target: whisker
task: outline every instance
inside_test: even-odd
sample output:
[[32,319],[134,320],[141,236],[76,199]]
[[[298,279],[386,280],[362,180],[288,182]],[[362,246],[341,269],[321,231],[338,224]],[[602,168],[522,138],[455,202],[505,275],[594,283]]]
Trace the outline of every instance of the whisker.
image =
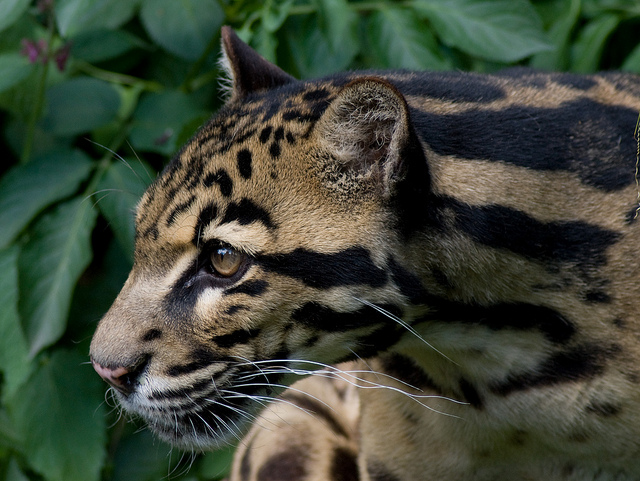
[[[246,398],[259,403],[264,406],[265,406],[269,403],[277,402],[286,404],[291,406],[303,412],[308,415],[313,415],[314,413],[300,406],[295,403],[284,398],[270,396],[258,395],[253,394],[249,395],[238,393],[236,393],[239,398]],[[312,397],[317,400],[318,399],[314,397],[305,392],[299,390],[297,391],[301,393]],[[325,402],[319,401],[326,406],[329,407]]]
[[[126,142],[128,146],[133,153],[135,155],[136,159],[145,172],[148,178],[149,182],[153,182],[153,178],[147,169],[144,163],[140,158],[128,139],[125,139]],[[126,161],[123,157],[121,160],[126,163]],[[138,176],[140,180],[144,183],[145,183],[142,179]],[[130,168],[133,170],[131,167]]]
[[[387,389],[406,396],[432,412],[451,417],[459,418],[459,416],[440,411],[421,402],[421,400],[432,399],[443,400],[460,405],[467,405],[468,403],[444,396],[435,394],[431,395],[423,394],[425,395],[410,393],[402,389],[384,384],[380,384],[361,377],[359,375],[372,373],[377,375],[394,381],[419,392],[423,391],[403,381],[385,373],[371,370],[342,370],[333,366],[315,361],[289,359],[287,360],[266,360],[249,362],[253,365],[259,364],[280,363],[284,362],[308,364],[320,366],[325,368],[325,370],[318,369],[314,370],[296,369],[285,366],[274,366],[273,368],[267,367],[266,369],[260,368],[261,373],[255,373],[255,377],[267,374],[291,374],[303,376],[310,375],[315,375],[330,378],[338,378],[360,389]],[[246,384],[243,386],[251,386],[255,384]],[[254,385],[261,385],[259,382]]]
[[460,365],[458,364],[427,341],[411,326],[405,321],[392,313],[369,301],[353,296],[352,297],[356,300],[367,306],[372,308],[394,321],[400,325],[426,345],[431,349],[449,361],[456,365]]

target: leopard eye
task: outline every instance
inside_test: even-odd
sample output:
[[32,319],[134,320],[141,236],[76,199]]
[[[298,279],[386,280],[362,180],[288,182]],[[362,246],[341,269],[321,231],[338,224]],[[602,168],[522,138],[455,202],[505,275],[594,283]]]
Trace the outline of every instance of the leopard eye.
[[216,247],[211,256],[211,264],[215,273],[222,277],[230,277],[237,273],[245,260],[245,254],[242,253],[230,247]]

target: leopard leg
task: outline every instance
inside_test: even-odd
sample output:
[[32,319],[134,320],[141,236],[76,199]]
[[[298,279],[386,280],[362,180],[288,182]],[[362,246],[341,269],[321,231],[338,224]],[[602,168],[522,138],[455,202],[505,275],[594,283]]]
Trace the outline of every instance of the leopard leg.
[[311,376],[296,383],[282,395],[280,400],[271,404],[258,418],[249,432],[240,444],[234,458],[230,481],[355,481],[359,479],[357,466],[358,446],[357,434],[359,410],[359,401],[357,388],[344,380],[334,377]]

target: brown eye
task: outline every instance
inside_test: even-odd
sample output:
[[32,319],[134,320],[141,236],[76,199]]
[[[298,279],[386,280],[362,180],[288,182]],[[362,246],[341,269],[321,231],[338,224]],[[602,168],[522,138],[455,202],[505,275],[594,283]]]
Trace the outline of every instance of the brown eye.
[[230,277],[237,273],[245,258],[244,254],[229,247],[217,247],[211,255],[211,264],[215,272],[222,277]]

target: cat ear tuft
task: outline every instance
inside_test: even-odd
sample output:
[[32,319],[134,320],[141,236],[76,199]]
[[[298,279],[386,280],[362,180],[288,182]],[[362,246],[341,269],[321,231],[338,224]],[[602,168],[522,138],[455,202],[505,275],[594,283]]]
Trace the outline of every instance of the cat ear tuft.
[[297,80],[275,65],[265,59],[240,39],[230,26],[223,26],[221,31],[222,43],[222,55],[221,64],[230,79],[231,100],[243,98],[254,92],[272,89]]

